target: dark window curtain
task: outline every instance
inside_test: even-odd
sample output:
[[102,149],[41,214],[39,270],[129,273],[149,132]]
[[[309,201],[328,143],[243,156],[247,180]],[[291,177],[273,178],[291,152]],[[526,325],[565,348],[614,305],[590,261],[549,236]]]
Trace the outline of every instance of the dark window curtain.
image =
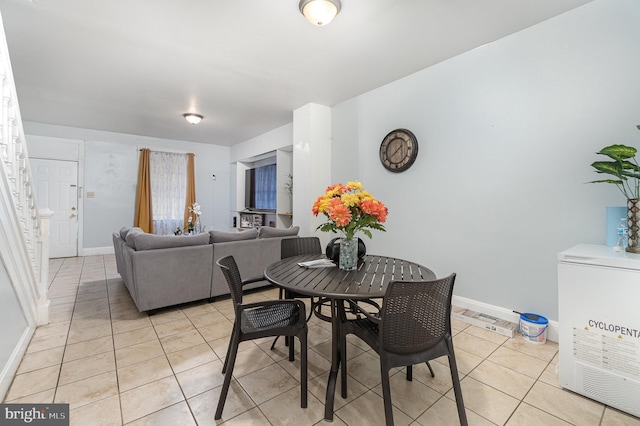
[[276,195],[277,191],[276,186],[276,164],[256,168],[255,173],[255,191],[256,209],[269,209],[276,210]]

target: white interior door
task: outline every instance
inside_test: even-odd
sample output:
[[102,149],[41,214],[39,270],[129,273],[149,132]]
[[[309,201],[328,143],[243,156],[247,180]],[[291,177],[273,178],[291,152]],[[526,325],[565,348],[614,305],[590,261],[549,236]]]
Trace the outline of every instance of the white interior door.
[[39,159],[31,158],[30,161],[33,178],[35,182],[38,208],[48,208],[54,212],[50,222],[50,231],[49,248],[50,258],[71,257],[77,256],[78,252],[78,163],[73,161]]

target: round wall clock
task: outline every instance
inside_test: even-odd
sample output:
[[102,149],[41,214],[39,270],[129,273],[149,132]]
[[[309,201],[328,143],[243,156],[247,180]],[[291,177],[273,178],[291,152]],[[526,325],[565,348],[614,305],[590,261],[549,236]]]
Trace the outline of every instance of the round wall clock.
[[381,144],[379,154],[382,165],[388,170],[395,173],[403,172],[413,165],[417,157],[418,151],[418,143],[417,139],[413,133],[406,129],[395,129],[385,136]]

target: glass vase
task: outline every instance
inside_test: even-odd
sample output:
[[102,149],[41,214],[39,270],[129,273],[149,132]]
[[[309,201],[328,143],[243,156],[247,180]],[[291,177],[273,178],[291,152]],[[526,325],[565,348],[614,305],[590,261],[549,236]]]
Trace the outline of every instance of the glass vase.
[[640,253],[640,199],[627,199],[627,211],[628,233],[628,243],[626,249],[627,252]]
[[349,271],[357,269],[358,251],[358,240],[357,236],[352,238],[340,238],[339,269]]

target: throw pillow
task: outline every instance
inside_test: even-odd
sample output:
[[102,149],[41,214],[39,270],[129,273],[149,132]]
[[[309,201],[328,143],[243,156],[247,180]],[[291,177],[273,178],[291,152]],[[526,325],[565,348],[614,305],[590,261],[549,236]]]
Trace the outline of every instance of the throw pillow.
[[258,238],[267,238],[280,237],[293,236],[297,236],[299,231],[299,226],[294,226],[290,228],[284,229],[275,228],[271,227],[264,226],[260,228]]
[[125,239],[126,242],[131,248],[136,249],[134,237],[137,234],[144,234],[144,232],[141,228],[137,227],[130,228],[127,233]]
[[209,243],[209,234],[204,233],[193,235],[178,236],[170,235],[157,235],[141,233],[134,236],[135,245],[137,251],[181,247],[187,246],[208,245]]
[[120,229],[119,233],[121,238],[124,240],[126,239],[126,236],[129,231],[132,228],[129,226],[124,226]]
[[226,242],[247,240],[256,239],[258,235],[258,231],[254,228],[252,229],[240,232],[228,232],[213,230],[209,231],[211,243],[217,243]]

